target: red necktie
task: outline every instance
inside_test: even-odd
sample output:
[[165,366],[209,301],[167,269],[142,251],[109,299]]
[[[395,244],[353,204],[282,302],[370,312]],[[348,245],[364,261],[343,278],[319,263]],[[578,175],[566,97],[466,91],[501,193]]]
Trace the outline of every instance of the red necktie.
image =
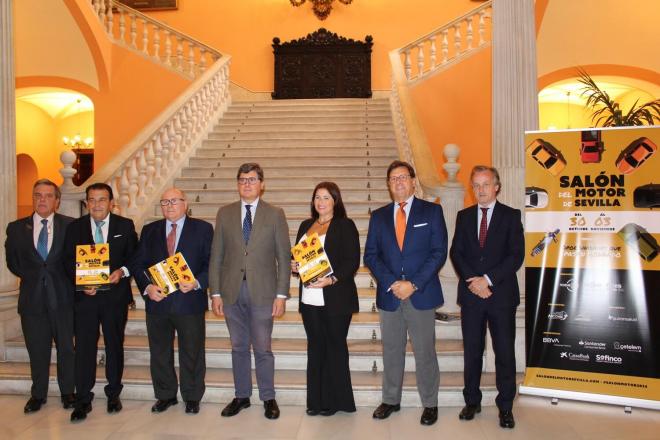
[[169,256],[170,256],[174,255],[175,251],[176,237],[176,229],[177,225],[176,223],[172,223],[170,232],[167,236],[167,247]]
[[479,233],[479,240],[480,248],[483,248],[485,244],[487,233],[487,226],[488,228],[487,218],[488,208],[480,208],[482,212],[482,216],[480,224]]
[[404,249],[403,248],[406,226],[406,216],[404,208],[408,202],[401,202],[399,205],[399,210],[397,211],[396,220],[395,231],[397,240],[400,250]]

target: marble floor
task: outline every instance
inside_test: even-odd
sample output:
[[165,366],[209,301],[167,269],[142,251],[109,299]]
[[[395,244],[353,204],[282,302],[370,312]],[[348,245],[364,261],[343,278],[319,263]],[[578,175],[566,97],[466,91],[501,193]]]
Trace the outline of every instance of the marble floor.
[[659,439],[660,412],[635,408],[631,414],[625,414],[622,407],[585,403],[565,400],[554,406],[545,398],[522,396],[517,398],[514,408],[517,426],[511,431],[498,427],[496,407],[487,407],[471,422],[460,421],[457,416],[460,408],[440,408],[439,420],[434,426],[424,427],[419,424],[420,408],[405,408],[383,421],[372,420],[372,408],[359,408],[356,414],[337,414],[331,417],[305,416],[303,407],[282,407],[281,419],[273,421],[264,418],[261,406],[256,404],[230,419],[221,417],[219,413],[223,405],[203,404],[198,415],[186,415],[182,404],[172,407],[162,414],[151,414],[150,409],[152,402],[125,400],[123,412],[109,416],[105,411],[105,399],[96,399],[94,408],[85,422],[78,424],[69,423],[69,411],[62,409],[57,399],[52,397],[39,412],[29,415],[22,414],[26,397],[2,395],[0,399],[0,439],[119,439],[123,440],[140,439],[343,439],[448,439],[452,440],[503,439],[565,439]]

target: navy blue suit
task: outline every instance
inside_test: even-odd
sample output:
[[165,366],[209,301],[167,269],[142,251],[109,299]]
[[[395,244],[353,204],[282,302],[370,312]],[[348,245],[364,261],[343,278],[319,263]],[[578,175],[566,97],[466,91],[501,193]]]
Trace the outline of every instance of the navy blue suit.
[[[435,345],[435,309],[443,304],[444,300],[438,274],[447,257],[447,233],[441,205],[413,198],[407,220],[403,249],[398,247],[394,222],[394,211],[398,205],[391,203],[373,212],[370,221],[364,256],[364,261],[377,281],[377,305],[379,309],[380,324],[383,347],[383,403],[393,405],[399,404],[401,400],[403,375],[405,367],[406,342],[409,336],[412,343],[415,360],[417,386],[423,406],[427,408],[437,407],[438,401],[439,371]],[[388,289],[397,280],[411,281],[417,288],[408,299],[400,300]]]
[[[471,405],[480,404],[482,395],[479,389],[487,325],[491,333],[495,355],[497,395],[496,402],[500,410],[511,410],[515,392],[515,310],[520,301],[519,288],[516,273],[521,266],[524,259],[524,237],[520,211],[496,202],[487,231],[487,237],[483,248],[480,247],[478,237],[478,220],[477,204],[460,211],[457,216],[455,231],[450,252],[451,259],[459,276],[458,302],[461,306],[461,318],[464,346],[464,375],[465,387],[463,392],[466,404]],[[492,284],[490,297],[483,299],[470,291],[465,279],[487,275]]]
[[208,222],[186,216],[180,235],[175,252],[181,252],[201,288],[184,293],[176,290],[160,301],[154,301],[144,294],[147,287],[151,282],[146,273],[149,267],[168,257],[166,230],[166,220],[160,220],[144,226],[136,254],[131,264],[131,270],[144,300],[146,304],[146,320],[150,351],[150,366],[155,395],[157,399],[166,400],[177,397],[178,383],[173,361],[174,357],[173,350],[175,329],[178,337],[181,391],[182,398],[186,401],[200,401],[205,391],[205,323],[204,314],[208,307],[208,298],[206,292],[208,285],[208,270],[213,232],[213,228]]

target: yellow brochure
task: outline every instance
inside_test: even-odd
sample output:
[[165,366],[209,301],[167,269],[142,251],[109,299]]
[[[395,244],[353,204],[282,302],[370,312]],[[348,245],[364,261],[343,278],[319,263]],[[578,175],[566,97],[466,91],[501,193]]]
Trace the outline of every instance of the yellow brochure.
[[75,273],[76,279],[76,290],[80,291],[92,288],[99,290],[109,290],[110,286],[109,282],[110,270],[110,251],[108,242],[99,244],[81,245],[76,245],[76,269]]
[[305,287],[319,279],[332,274],[333,270],[327,255],[324,250],[320,239],[317,232],[307,237],[306,237],[293,247],[291,251],[294,259],[299,264],[298,271],[300,277]]
[[160,262],[155,264],[148,269],[147,276],[151,279],[152,283],[163,289],[162,294],[166,296],[171,293],[179,289],[179,282],[194,282],[195,278],[186,261],[181,252],[177,253]]

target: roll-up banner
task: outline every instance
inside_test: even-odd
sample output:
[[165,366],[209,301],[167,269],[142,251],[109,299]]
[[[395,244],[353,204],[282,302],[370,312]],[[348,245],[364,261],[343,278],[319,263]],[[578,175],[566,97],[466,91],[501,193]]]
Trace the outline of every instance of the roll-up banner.
[[526,254],[525,260],[526,372],[520,393],[660,409],[660,202],[660,126],[526,133],[526,203],[525,220]]

